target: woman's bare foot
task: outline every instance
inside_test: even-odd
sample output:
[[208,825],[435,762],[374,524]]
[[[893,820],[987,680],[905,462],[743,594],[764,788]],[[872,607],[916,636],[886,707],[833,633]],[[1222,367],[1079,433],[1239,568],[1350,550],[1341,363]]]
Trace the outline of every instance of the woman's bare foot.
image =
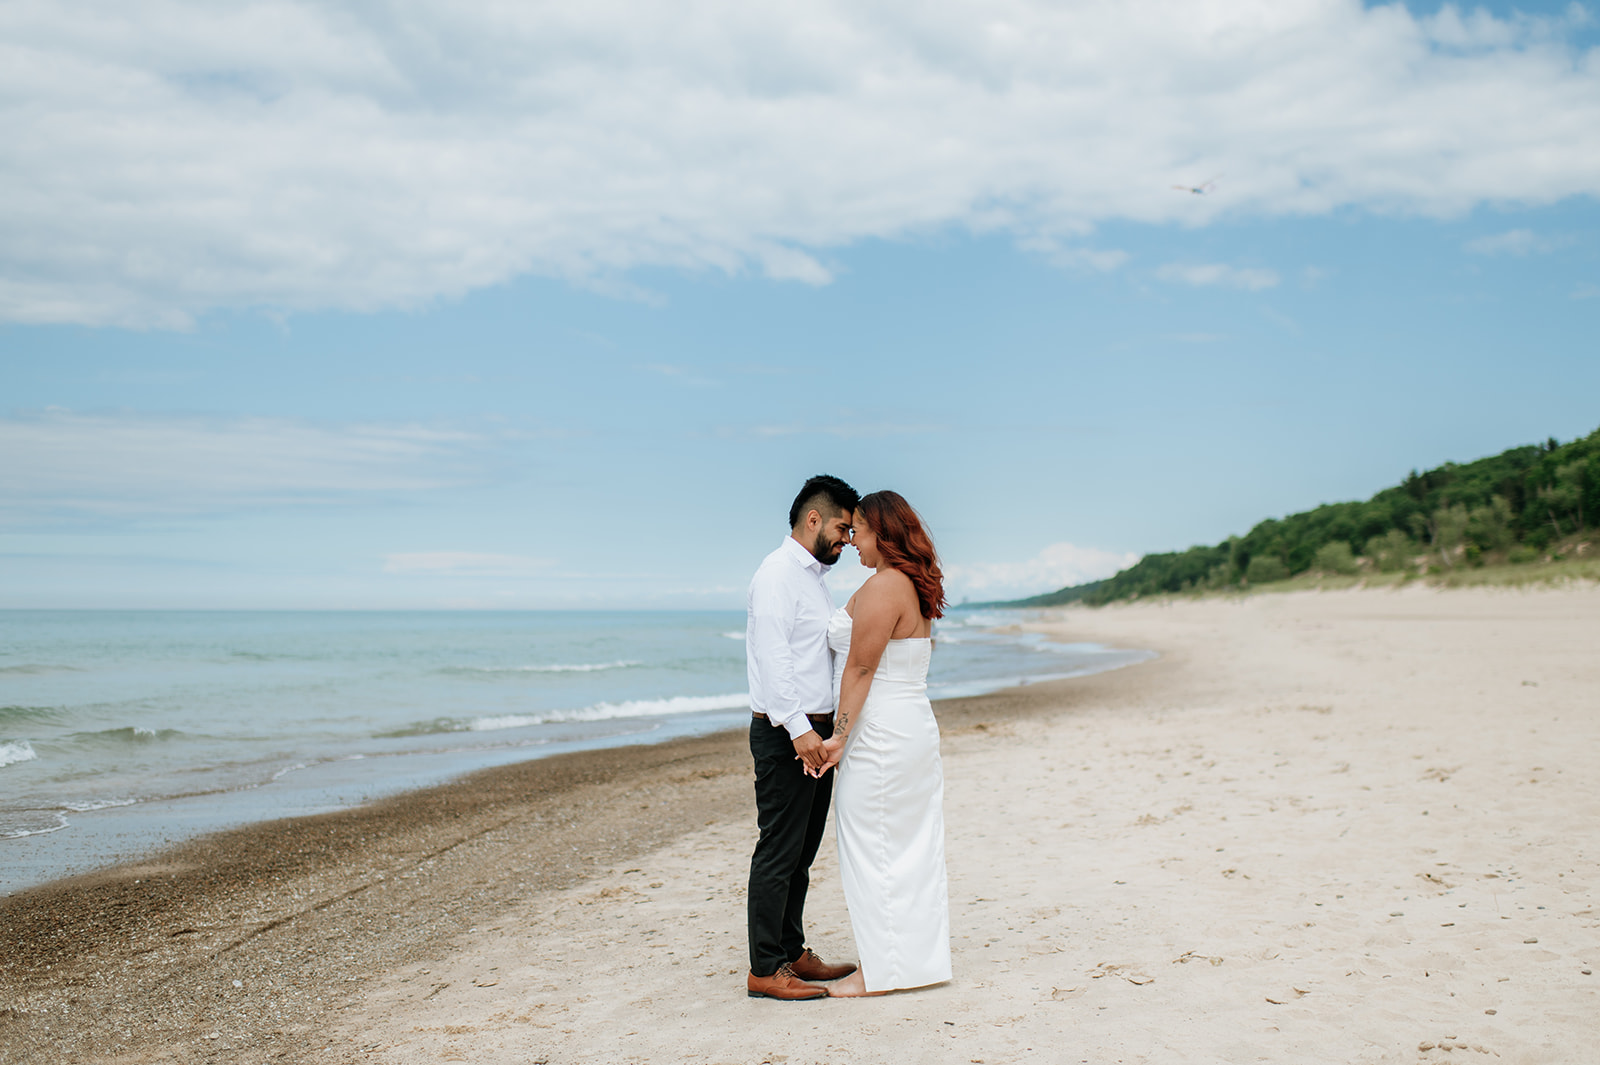
[[859,967],[855,972],[828,986],[829,997],[874,997],[887,994],[887,991],[868,992],[865,987],[864,977]]

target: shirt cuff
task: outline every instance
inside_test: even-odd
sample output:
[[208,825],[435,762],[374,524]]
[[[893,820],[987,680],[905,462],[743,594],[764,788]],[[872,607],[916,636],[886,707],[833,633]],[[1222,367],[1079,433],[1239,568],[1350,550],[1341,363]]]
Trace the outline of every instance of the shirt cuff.
[[791,740],[797,739],[809,731],[814,731],[814,727],[806,714],[797,714],[792,718],[781,723],[790,736]]

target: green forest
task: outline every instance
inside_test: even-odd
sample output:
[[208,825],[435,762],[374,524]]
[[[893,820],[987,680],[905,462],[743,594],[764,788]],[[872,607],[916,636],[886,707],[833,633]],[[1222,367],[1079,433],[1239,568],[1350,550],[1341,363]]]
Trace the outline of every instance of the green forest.
[[1262,521],[1245,534],[1212,546],[1194,546],[1185,551],[1150,555],[1110,578],[1003,605],[1010,606],[1050,606],[1078,602],[1094,605],[1150,595],[1249,587],[1310,573],[1347,576],[1369,573],[1429,573],[1490,564],[1532,563],[1558,556],[1600,522],[1600,431],[1562,445],[1552,438],[1544,444],[1523,446],[1465,464],[1452,463],[1410,476],[1366,501],[1330,504],[1282,518]]

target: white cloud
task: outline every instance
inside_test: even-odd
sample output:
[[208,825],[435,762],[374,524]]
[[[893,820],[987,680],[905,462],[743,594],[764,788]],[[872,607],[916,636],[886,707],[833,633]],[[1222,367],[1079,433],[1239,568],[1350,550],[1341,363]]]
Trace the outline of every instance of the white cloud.
[[1131,256],[1121,249],[1105,249],[1066,244],[1054,237],[1032,236],[1021,239],[1018,244],[1026,250],[1040,254],[1056,265],[1065,269],[1085,272],[1108,273],[1116,271],[1128,262]]
[[671,379],[681,384],[699,388],[713,387],[719,384],[717,380],[682,365],[659,363],[639,364],[638,368],[646,373]]
[[1581,282],[1575,286],[1569,297],[1576,300],[1586,300],[1600,298],[1600,285],[1588,282]]
[[391,553],[384,556],[383,572],[395,574],[463,577],[512,577],[537,575],[546,571],[551,564],[550,560],[516,555],[481,553],[457,551],[433,551],[429,552]]
[[922,424],[873,421],[865,417],[855,421],[848,413],[841,416],[843,420],[820,424],[799,423],[728,427],[718,430],[718,436],[738,438],[745,437],[768,439],[796,436],[827,436],[843,439],[879,438],[942,433],[946,427],[932,423]]
[[1570,238],[1542,236],[1527,229],[1514,229],[1503,233],[1477,238],[1464,244],[1465,251],[1483,255],[1509,255],[1522,257],[1535,253],[1547,253],[1570,243]]
[[[1081,241],[1106,220],[1196,224],[1227,217],[1320,214],[1343,208],[1445,216],[1486,204],[1544,203],[1600,190],[1600,61],[1565,44],[1569,21],[1441,12],[1418,19],[1398,3],[1368,8],[1357,0],[1157,0],[1065,5],[1039,0],[905,0],[867,5],[840,0],[708,1],[687,7],[607,0],[561,5],[455,0],[398,5],[278,0],[49,3],[15,0],[0,7],[0,135],[7,147],[0,207],[0,320],[175,327],[217,307],[374,309],[418,305],[533,272],[650,300],[625,274],[636,267],[757,272],[810,284],[828,283],[827,249],[952,226],[1034,239]],[[1059,253],[1080,269],[1115,269],[1122,253],[1081,248]],[[1177,194],[1169,185],[1223,171],[1228,181],[1206,197]]]
[[759,249],[756,254],[766,275],[775,280],[797,281],[814,286],[826,285],[833,280],[833,273],[811,256],[793,248],[774,245]]
[[1138,553],[1107,551],[1060,542],[1046,547],[1028,561],[1014,563],[986,562],[950,565],[946,567],[947,584],[951,598],[996,599],[1022,598],[1108,577],[1138,561]]
[[1162,266],[1156,272],[1157,278],[1164,281],[1200,286],[1219,286],[1256,291],[1277,286],[1280,279],[1276,271],[1268,269],[1234,267],[1224,264],[1190,264],[1170,263]]
[[466,456],[480,441],[473,434],[411,425],[330,425],[262,417],[218,419],[161,417],[132,414],[85,414],[53,408],[33,415],[0,418],[0,494],[12,514],[133,516],[207,512],[239,506],[319,504],[431,490],[471,480],[474,471]]

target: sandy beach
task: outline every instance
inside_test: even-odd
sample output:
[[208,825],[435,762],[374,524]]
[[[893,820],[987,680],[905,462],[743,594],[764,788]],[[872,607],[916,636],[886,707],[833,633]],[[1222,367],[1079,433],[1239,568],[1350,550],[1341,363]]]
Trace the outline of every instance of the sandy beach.
[[[1160,659],[1119,671],[941,704],[955,978],[948,985],[871,1000],[783,1003],[745,998],[744,880],[754,829],[748,755],[740,732],[514,765],[344,813],[256,826],[186,845],[150,861],[27,891],[0,903],[0,1061],[544,1062],[1200,1062],[1600,1061],[1600,832],[1600,589],[1439,591],[1416,589],[1319,592],[1063,610],[1039,625],[1057,639],[1157,649]],[[809,914],[812,945],[827,959],[854,957],[829,836],[815,871]]]

